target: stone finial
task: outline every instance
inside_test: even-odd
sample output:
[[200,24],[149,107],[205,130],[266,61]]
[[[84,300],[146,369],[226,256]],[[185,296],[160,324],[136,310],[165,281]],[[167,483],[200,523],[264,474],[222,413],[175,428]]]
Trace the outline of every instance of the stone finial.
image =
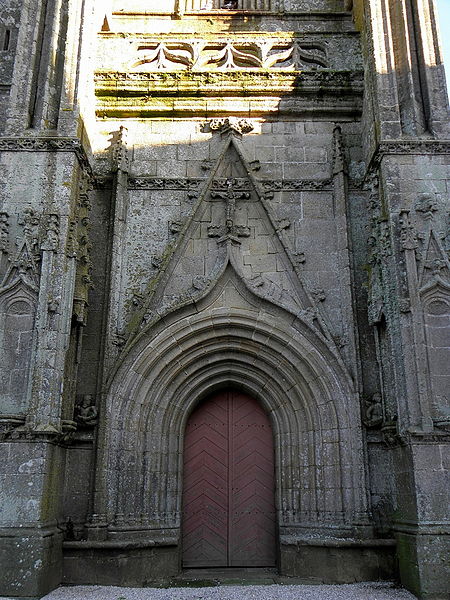
[[113,162],[115,167],[119,170],[126,172],[128,172],[129,166],[128,134],[128,129],[124,126],[120,126],[119,130],[116,134],[116,138],[115,142],[113,146]]
[[212,119],[209,124],[212,131],[219,131],[222,135],[230,132],[235,134],[242,135],[249,133],[255,129],[253,125],[249,120],[240,118],[232,117],[226,117],[222,118]]

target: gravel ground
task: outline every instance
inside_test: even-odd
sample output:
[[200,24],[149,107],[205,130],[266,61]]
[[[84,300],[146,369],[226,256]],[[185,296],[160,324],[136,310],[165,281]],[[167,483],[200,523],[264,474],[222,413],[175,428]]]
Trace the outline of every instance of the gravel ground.
[[169,588],[165,589],[151,588],[132,588],[89,586],[62,587],[45,596],[42,600],[416,600],[412,594],[389,583],[361,583],[349,585],[258,585],[240,586],[224,585],[215,587],[185,588]]

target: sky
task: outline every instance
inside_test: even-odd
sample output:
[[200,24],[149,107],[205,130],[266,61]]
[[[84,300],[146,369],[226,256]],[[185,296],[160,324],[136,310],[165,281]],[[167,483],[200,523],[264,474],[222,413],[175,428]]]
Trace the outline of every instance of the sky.
[[444,58],[446,70],[448,87],[450,87],[450,17],[450,0],[437,0],[438,11],[440,18],[440,27],[441,39],[443,46]]

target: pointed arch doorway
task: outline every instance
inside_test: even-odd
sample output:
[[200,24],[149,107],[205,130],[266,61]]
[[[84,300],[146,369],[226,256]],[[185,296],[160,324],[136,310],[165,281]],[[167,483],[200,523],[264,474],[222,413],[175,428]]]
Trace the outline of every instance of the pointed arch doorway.
[[194,410],[187,423],[184,443],[183,500],[183,567],[261,567],[276,566],[276,520],[274,496],[275,491],[273,434],[270,419],[255,399],[239,391],[227,390],[217,394],[202,403]]

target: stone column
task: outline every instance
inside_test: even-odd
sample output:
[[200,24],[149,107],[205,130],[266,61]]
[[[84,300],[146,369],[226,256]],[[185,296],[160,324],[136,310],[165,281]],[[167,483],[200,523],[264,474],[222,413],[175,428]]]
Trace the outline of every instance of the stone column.
[[[126,128],[120,127],[113,152],[113,168],[114,176],[112,196],[112,209],[111,213],[112,233],[110,255],[110,280],[109,303],[107,309],[106,334],[104,357],[103,378],[105,384],[116,358],[126,341],[122,327],[120,312],[122,289],[122,272],[124,256],[123,254],[128,204],[128,185],[129,155]],[[106,494],[108,473],[105,472],[108,430],[105,425],[111,421],[107,416],[110,407],[104,405],[104,394],[100,411],[103,416],[99,424],[98,445],[97,449],[93,511],[88,527],[88,535],[90,539],[106,539],[108,519],[112,518],[111,508],[106,506]]]

